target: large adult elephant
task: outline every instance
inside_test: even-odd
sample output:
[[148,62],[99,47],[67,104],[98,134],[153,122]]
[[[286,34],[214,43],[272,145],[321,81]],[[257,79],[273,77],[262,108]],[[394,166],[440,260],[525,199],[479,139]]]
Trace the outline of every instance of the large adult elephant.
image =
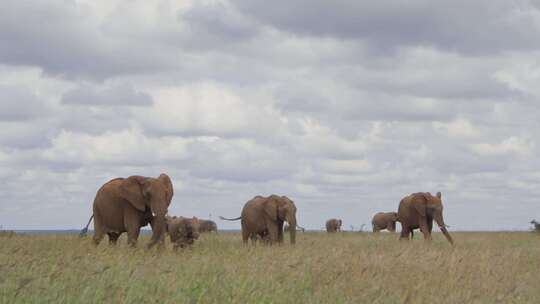
[[431,236],[433,221],[434,221],[438,224],[440,229],[448,241],[453,245],[453,240],[446,228],[443,217],[443,206],[440,192],[437,192],[436,196],[432,196],[429,192],[424,193],[420,192],[407,196],[400,201],[398,212],[398,217],[402,227],[400,239],[407,239],[414,229],[420,229],[424,236],[424,239],[428,241],[431,240]]
[[396,212],[378,212],[373,216],[372,221],[373,232],[377,233],[381,230],[386,229],[391,232],[395,232],[396,228],[396,223],[398,220],[398,213]]
[[[297,209],[293,201],[285,196],[271,195],[268,197],[256,196],[245,204],[242,210],[240,217],[232,219],[225,218],[220,216],[221,219],[226,220],[233,221],[241,219],[242,237],[244,244],[247,244],[249,238],[256,239],[258,235],[263,239],[267,239],[270,244],[276,242],[283,243],[283,226],[285,221],[292,227],[297,227],[296,213]],[[291,244],[295,244],[296,236],[296,229],[290,229],[290,240]]]
[[166,227],[166,215],[173,196],[173,187],[170,178],[166,174],[162,174],[157,178],[138,176],[131,176],[127,178],[116,178],[104,184],[97,192],[93,205],[93,214],[82,233],[86,231],[93,217],[94,221],[94,233],[93,240],[96,245],[100,243],[106,233],[109,237],[109,241],[114,244],[123,231],[128,233],[128,245],[135,246],[140,232],[141,227],[151,224],[153,233],[147,248],[152,247],[159,242],[163,244]]
[[341,219],[330,219],[326,221],[326,229],[328,233],[334,233],[340,231],[341,231],[342,221]]

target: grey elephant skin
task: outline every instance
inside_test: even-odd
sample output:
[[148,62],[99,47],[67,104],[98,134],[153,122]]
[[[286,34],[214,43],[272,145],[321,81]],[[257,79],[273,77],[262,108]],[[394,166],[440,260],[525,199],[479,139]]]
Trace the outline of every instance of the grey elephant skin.
[[448,241],[453,245],[453,240],[446,228],[443,217],[443,211],[442,196],[440,192],[439,192],[434,196],[427,192],[421,192],[417,193],[414,193],[403,198],[399,203],[398,216],[402,229],[400,239],[408,239],[410,233],[415,229],[420,229],[423,234],[426,241],[430,241],[433,223],[435,221]]
[[[247,202],[242,209],[241,216],[233,219],[225,218],[220,216],[221,219],[230,221],[241,220],[242,238],[244,244],[247,244],[249,238],[256,239],[267,240],[268,243],[283,243],[283,226],[285,221],[292,227],[297,227],[296,213],[297,209],[293,201],[286,196],[270,195],[269,197],[257,196]],[[291,244],[294,244],[296,240],[296,229],[289,230]]]
[[200,232],[202,233],[207,232],[218,232],[217,224],[213,221],[211,220],[199,219],[200,228]]
[[136,246],[141,227],[151,224],[153,233],[147,247],[150,248],[157,244],[163,244],[166,230],[166,215],[173,196],[173,185],[168,175],[162,174],[157,178],[138,176],[131,176],[127,178],[116,178],[104,184],[97,192],[93,205],[93,214],[83,232],[87,229],[93,217],[94,221],[94,234],[93,238],[94,244],[98,245],[106,233],[109,237],[110,243],[115,244],[118,238],[123,232],[127,232],[129,245]]
[[167,233],[169,234],[171,243],[174,243],[173,248],[175,251],[179,248],[185,248],[190,246],[199,238],[200,232],[200,221],[195,217],[191,218],[177,217],[176,216],[172,217],[166,216],[167,226]]
[[342,221],[341,219],[330,219],[326,221],[326,229],[328,233],[335,233],[339,231],[341,231]]
[[396,230],[396,223],[398,220],[398,213],[396,212],[378,212],[373,216],[372,221],[372,228],[374,233],[376,233],[382,230],[386,229],[391,232],[395,232]]

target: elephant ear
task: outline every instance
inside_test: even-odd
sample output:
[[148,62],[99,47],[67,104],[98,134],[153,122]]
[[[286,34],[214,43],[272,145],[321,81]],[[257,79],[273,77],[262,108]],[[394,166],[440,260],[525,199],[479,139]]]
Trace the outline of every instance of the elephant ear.
[[431,196],[429,193],[419,193],[419,194],[415,196],[413,203],[414,207],[421,216],[424,217],[426,216],[426,208],[427,202]]
[[158,178],[159,181],[164,185],[166,194],[167,203],[167,207],[169,206],[172,200],[172,198],[174,194],[173,186],[171,180],[168,175],[162,173]]
[[125,199],[130,202],[133,207],[140,211],[144,212],[146,209],[146,199],[143,193],[143,188],[145,180],[143,177],[137,176],[132,176],[125,179],[121,184],[119,188],[121,197]]
[[277,221],[278,217],[278,206],[279,202],[278,201],[274,195],[272,195],[265,201],[264,206],[264,211],[267,215],[268,217],[274,221]]

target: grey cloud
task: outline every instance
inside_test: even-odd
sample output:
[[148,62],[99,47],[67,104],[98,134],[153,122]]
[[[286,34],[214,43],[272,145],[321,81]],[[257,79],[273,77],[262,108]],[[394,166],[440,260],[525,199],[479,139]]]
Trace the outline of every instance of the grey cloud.
[[0,15],[0,40],[4,41],[0,47],[0,62],[13,65],[32,65],[40,67],[46,72],[56,76],[71,78],[105,79],[113,75],[136,73],[154,70],[168,66],[160,58],[159,54],[162,49],[151,44],[138,44],[127,38],[110,37],[100,29],[100,19],[92,14],[91,10],[83,4],[70,1],[9,1],[3,3],[3,10],[9,13]]
[[0,85],[0,121],[9,121],[32,120],[49,114],[49,109],[44,101],[40,101],[34,93],[30,92],[28,88],[13,86],[6,86]]
[[42,120],[40,121],[34,120],[32,124],[27,121],[0,121],[0,147],[4,146],[10,149],[21,149],[44,148],[50,145],[50,141],[56,134],[56,129],[53,124],[51,127],[51,120]]
[[213,44],[227,44],[233,42],[237,42],[253,38],[257,34],[258,30],[257,26],[233,7],[233,6],[226,2],[218,2],[216,3],[196,3],[188,10],[179,14],[179,20],[184,22],[188,25],[193,37],[191,41],[194,43],[201,43],[196,40],[213,38]]
[[62,103],[70,105],[104,106],[150,106],[153,102],[152,97],[146,93],[137,91],[131,86],[123,84],[125,85],[115,85],[103,88],[98,87],[84,86],[75,89],[67,92],[62,97]]
[[285,179],[293,173],[294,167],[290,154],[287,158],[283,151],[273,148],[255,144],[255,143],[226,143],[219,141],[215,143],[193,144],[189,146],[189,154],[194,156],[190,163],[188,170],[193,177],[211,179],[241,182],[266,182],[277,179]]
[[510,2],[506,1],[454,1],[450,3],[438,3],[423,0],[413,1],[380,2],[376,3],[343,0],[330,2],[326,1],[296,1],[288,5],[270,5],[263,1],[238,0],[233,2],[246,14],[257,17],[263,22],[282,30],[303,35],[325,36],[364,40],[369,46],[373,47],[379,52],[394,49],[403,46],[422,45],[458,51],[470,54],[489,54],[509,50],[537,49],[540,45],[536,38],[540,33],[540,27],[537,22],[538,10],[527,1]]

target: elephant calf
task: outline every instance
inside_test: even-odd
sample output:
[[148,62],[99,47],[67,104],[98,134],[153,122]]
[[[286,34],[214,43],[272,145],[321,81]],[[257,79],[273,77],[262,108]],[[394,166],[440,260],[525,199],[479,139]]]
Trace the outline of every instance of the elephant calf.
[[199,219],[200,229],[200,231],[201,233],[206,232],[212,232],[212,231],[217,233],[218,232],[217,225],[214,221],[210,220]]
[[373,232],[378,232],[382,230],[386,229],[391,232],[395,232],[396,228],[396,223],[398,220],[398,216],[397,212],[377,212],[373,217],[372,222]]
[[180,248],[184,248],[193,244],[195,240],[199,238],[200,225],[199,220],[195,217],[190,219],[181,217],[167,217],[167,231],[170,236],[170,240],[174,245],[174,250],[177,250],[180,246]]

